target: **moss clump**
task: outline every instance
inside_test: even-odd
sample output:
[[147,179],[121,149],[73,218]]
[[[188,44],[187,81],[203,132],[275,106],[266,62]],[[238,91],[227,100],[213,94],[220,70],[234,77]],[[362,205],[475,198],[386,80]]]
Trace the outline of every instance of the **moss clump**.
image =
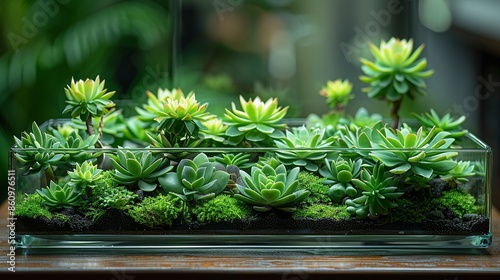
[[43,204],[44,200],[37,192],[33,194],[24,194],[21,198],[16,204],[15,213],[16,216],[23,217],[31,218],[44,217],[50,219],[52,218],[52,214],[47,206]]
[[231,222],[238,219],[243,219],[249,216],[252,212],[251,208],[247,204],[228,195],[220,195],[212,199],[201,203],[192,208],[192,212],[195,216],[199,222],[205,223],[218,222],[224,221],[225,222]]
[[448,208],[452,210],[456,214],[458,218],[462,218],[464,214],[477,214],[478,207],[476,206],[476,202],[475,198],[471,194],[463,192],[457,189],[453,189],[446,192],[444,192],[442,196],[433,200],[432,202],[436,207],[443,208]]
[[397,222],[399,221],[409,223],[421,223],[427,219],[426,214],[434,209],[434,207],[428,200],[416,201],[404,198],[398,198],[393,202],[397,203],[398,207],[393,209],[390,214],[390,218],[391,222]]
[[185,209],[185,202],[179,197],[173,194],[169,194],[167,195],[160,195],[153,197],[147,197],[139,204],[129,210],[130,216],[138,223],[151,227],[171,226],[175,220],[179,218],[183,213]]
[[304,217],[316,219],[333,219],[337,221],[343,219],[349,219],[351,215],[347,211],[347,205],[332,205],[318,204],[314,204],[300,209],[293,213],[293,217],[297,218],[298,217]]
[[312,205],[320,203],[327,204],[331,202],[331,200],[328,195],[329,186],[323,184],[326,178],[321,178],[309,172],[305,171],[301,171],[298,176],[299,184],[300,188],[305,189],[310,191],[310,195],[305,199],[303,203],[307,205]]

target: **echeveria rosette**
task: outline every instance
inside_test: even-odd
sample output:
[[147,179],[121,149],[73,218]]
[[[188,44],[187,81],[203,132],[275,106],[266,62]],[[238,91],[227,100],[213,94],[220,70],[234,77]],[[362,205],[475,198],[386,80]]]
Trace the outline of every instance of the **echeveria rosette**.
[[99,135],[96,134],[85,137],[85,138],[79,135],[78,130],[72,130],[69,134],[63,130],[63,134],[60,133],[60,130],[52,130],[52,134],[54,135],[56,141],[60,143],[59,148],[64,149],[64,155],[62,160],[68,163],[72,166],[89,159],[96,158],[102,155],[102,152],[98,152],[93,150],[94,147],[98,140]]
[[212,142],[222,144],[225,140],[226,133],[225,135],[225,133],[228,127],[225,125],[221,119],[215,117],[210,119],[203,122],[202,121],[203,128],[201,128],[200,133],[201,139],[202,137],[205,141],[208,140],[212,140]]
[[333,138],[325,138],[325,129],[315,128],[307,128],[304,126],[291,128],[293,130],[286,130],[286,137],[275,141],[276,146],[279,148],[276,152],[277,157],[279,161],[287,166],[297,166],[313,172],[317,171],[324,160],[329,155],[328,149],[332,146]]
[[51,181],[49,186],[40,190],[36,190],[38,194],[42,197],[46,206],[53,208],[67,208],[79,205],[81,196],[72,185],[66,184],[62,186]]
[[226,134],[230,143],[236,146],[244,140],[251,142],[256,145],[261,144],[273,144],[271,143],[266,143],[266,140],[283,138],[284,134],[281,130],[286,128],[286,124],[280,122],[286,114],[288,107],[282,108],[278,106],[278,100],[271,98],[264,102],[257,96],[254,100],[250,99],[247,101],[240,95],[240,103],[243,110],[238,110],[233,102],[231,111],[227,109],[224,115],[226,119],[224,122],[228,127]]
[[370,152],[370,156],[380,162],[387,166],[392,174],[407,176],[417,175],[429,179],[436,175],[441,175],[453,169],[458,164],[451,159],[459,154],[454,151],[446,150],[451,146],[455,139],[450,137],[448,132],[441,131],[436,134],[434,128],[430,130],[428,134],[424,136],[422,126],[418,129],[417,133],[413,133],[409,130],[404,128],[400,130],[393,130],[390,128],[386,127],[377,131],[382,141],[377,147],[381,148]]
[[111,162],[115,169],[113,173],[111,173],[115,181],[122,185],[128,186],[132,188],[137,187],[146,192],[150,192],[155,190],[158,184],[157,183],[159,177],[164,175],[172,169],[173,167],[169,165],[169,161],[162,157],[153,156],[152,151],[145,151],[133,152],[129,150],[119,149],[121,150],[117,150],[116,155],[110,155],[111,159]]
[[403,40],[392,38],[387,42],[383,40],[378,48],[370,42],[370,49],[375,60],[371,61],[361,57],[362,69],[365,75],[359,78],[370,86],[362,90],[367,93],[369,97],[387,101],[393,103],[393,108],[391,114],[395,121],[394,127],[398,126],[399,117],[398,113],[401,102],[406,95],[412,99],[417,95],[425,95],[425,90],[426,84],[424,80],[433,74],[433,70],[425,70],[427,66],[427,60],[423,58],[418,59],[424,47],[422,44],[413,52],[413,40]]
[[476,175],[475,169],[475,165],[469,161],[458,161],[456,166],[451,170],[447,172],[447,173],[440,176],[441,179],[448,182],[453,186],[451,187],[457,186],[457,184],[462,184],[468,182],[468,177],[470,177]]
[[88,121],[89,116],[100,117],[106,114],[110,109],[114,107],[114,103],[110,99],[115,93],[114,91],[108,92],[104,87],[105,81],[100,82],[99,76],[97,76],[95,80],[87,79],[85,81],[81,80],[75,82],[73,78],[70,85],[65,88],[66,100],[68,104],[63,111],[64,114],[69,112],[73,118],[79,118],[84,121]]
[[442,118],[431,108],[430,112],[426,112],[422,115],[414,114],[415,118],[424,126],[430,129],[436,127],[436,131],[446,131],[450,133],[450,137],[459,138],[465,135],[468,131],[464,129],[460,129],[460,125],[465,121],[466,117],[462,116],[457,119],[452,118],[449,114],[445,114]]
[[60,147],[60,144],[54,136],[41,131],[36,122],[32,122],[32,129],[31,133],[23,132],[21,139],[14,136],[14,140],[16,145],[15,153],[14,154],[20,165],[19,169],[23,171],[23,175],[27,175],[37,173],[44,170],[47,182],[55,179],[52,168],[52,165],[56,165],[61,163],[61,161],[65,155],[64,153],[57,153],[53,150]]
[[347,196],[351,198],[357,196],[357,191],[353,186],[351,181],[359,176],[362,164],[362,159],[355,160],[349,159],[346,160],[340,157],[331,161],[325,158],[325,167],[319,170],[320,175],[327,179],[323,183],[331,186],[328,192],[328,196],[332,199],[333,202],[339,202]]
[[243,171],[239,171],[244,185],[236,185],[240,193],[234,195],[235,198],[243,201],[253,206],[256,211],[265,212],[274,208],[289,212],[296,210],[295,206],[309,196],[309,190],[299,189],[298,175],[300,170],[297,166],[288,172],[285,166],[282,164],[275,168],[265,164],[262,169],[255,166],[251,168],[251,175]]
[[69,171],[68,174],[70,181],[67,183],[73,186],[79,193],[86,188],[93,189],[97,183],[102,177],[102,170],[95,165],[88,161],[86,161],[81,164],[77,163],[73,171]]
[[328,81],[326,86],[321,89],[320,94],[325,97],[327,103],[330,108],[336,111],[343,111],[349,100],[354,98],[354,95],[351,94],[352,88],[352,84],[347,80],[343,81],[339,79],[334,81]]
[[155,118],[159,116],[156,112],[164,110],[164,103],[169,99],[179,100],[186,97],[183,92],[180,88],[175,88],[171,90],[158,88],[157,95],[155,95],[151,92],[147,90],[146,94],[148,98],[147,103],[143,105],[143,108],[135,107],[138,114],[138,118],[151,126],[157,125],[157,122],[155,122]]
[[387,215],[391,211],[389,210],[398,206],[394,201],[398,197],[402,196],[405,192],[399,191],[397,187],[393,185],[393,179],[390,173],[386,174],[384,165],[377,163],[373,168],[372,173],[366,169],[361,170],[360,179],[352,179],[352,183],[358,187],[362,192],[361,196],[351,200],[351,199],[346,200],[347,210],[351,215],[355,215],[359,219],[365,219],[369,214],[371,218],[376,218],[380,215]]
[[160,183],[164,192],[176,194],[184,200],[187,201],[203,200],[210,199],[221,193],[226,187],[229,181],[230,174],[217,168],[217,163],[210,162],[208,158],[204,153],[201,153],[192,159],[182,159],[177,166],[176,172],[170,172],[159,178]]
[[204,126],[201,124],[214,116],[206,112],[209,103],[200,104],[196,99],[195,92],[190,92],[186,97],[182,96],[178,96],[178,98],[167,98],[163,104],[162,109],[154,112],[158,116],[154,119],[159,123],[158,130],[175,136],[175,138],[183,138],[198,137],[199,129]]

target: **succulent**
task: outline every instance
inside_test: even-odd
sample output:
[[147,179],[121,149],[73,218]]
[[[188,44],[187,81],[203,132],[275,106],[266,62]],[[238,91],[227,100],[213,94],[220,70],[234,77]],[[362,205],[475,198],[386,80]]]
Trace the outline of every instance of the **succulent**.
[[[92,124],[92,117],[101,117],[109,112],[109,110],[114,107],[114,103],[110,99],[115,93],[114,91],[108,92],[104,87],[105,81],[100,82],[99,76],[97,76],[95,80],[87,79],[84,81],[80,79],[77,83],[72,79],[71,84],[65,88],[66,101],[68,104],[63,111],[63,114],[70,113],[73,118],[80,118],[81,120],[86,122],[87,128],[87,132],[91,135],[95,134]],[[102,123],[98,126],[102,128]]]
[[92,151],[99,137],[97,134],[87,136],[85,139],[78,133],[78,130],[74,130],[68,133],[61,134],[58,130],[53,130],[52,133],[54,136],[56,141],[60,143],[59,148],[65,149],[64,154],[63,160],[68,162],[72,166],[76,165],[78,162],[82,162],[89,159],[99,157],[103,152]]
[[50,187],[43,188],[42,190],[37,190],[37,192],[43,199],[46,206],[53,208],[63,208],[63,207],[67,208],[78,205],[80,201],[80,194],[75,190],[73,186],[66,184],[62,187],[52,181],[50,183]]
[[459,153],[452,151],[446,151],[455,140],[449,137],[449,133],[442,131],[435,134],[435,128],[431,129],[424,138],[421,126],[415,134],[404,128],[400,130],[395,131],[387,127],[377,131],[382,139],[382,143],[378,145],[381,149],[375,150],[369,153],[374,158],[390,168],[390,172],[394,174],[405,174],[409,175],[414,174],[426,178],[430,178],[436,174],[443,174],[453,169],[458,164],[450,159]]
[[399,116],[398,112],[403,98],[407,96],[412,99],[417,95],[425,95],[424,89],[426,86],[424,79],[429,77],[433,74],[433,70],[425,70],[427,63],[425,58],[418,59],[424,47],[423,44],[412,53],[413,49],[413,40],[400,40],[392,37],[388,42],[382,41],[378,48],[370,42],[370,50],[375,59],[374,62],[361,57],[362,69],[365,75],[360,77],[361,81],[369,84],[369,87],[362,89],[367,93],[370,98],[375,98],[387,101],[394,104],[390,115],[394,118],[394,127],[397,127],[399,120]]
[[319,166],[328,155],[327,149],[329,148],[334,140],[333,138],[324,138],[325,131],[324,129],[314,128],[309,129],[304,126],[291,128],[293,130],[287,130],[285,138],[275,141],[276,146],[279,148],[276,152],[279,161],[288,166],[297,166],[313,172],[318,170]]
[[163,103],[161,110],[153,111],[158,116],[154,119],[159,123],[158,130],[171,134],[176,138],[182,139],[183,138],[197,137],[203,122],[214,116],[206,112],[205,112],[208,105],[207,103],[201,105],[196,99],[195,92],[191,92],[185,97],[180,94],[174,98],[167,98]]
[[346,119],[341,120],[340,123],[345,124],[347,124],[352,131],[354,131],[358,128],[363,128],[372,126],[382,121],[382,116],[379,114],[369,114],[369,112],[364,107],[360,107],[357,111],[354,117],[350,116]]
[[362,163],[361,159],[354,161],[351,159],[345,160],[340,157],[336,160],[330,161],[327,158],[325,161],[325,167],[319,170],[320,175],[328,179],[323,182],[326,184],[331,185],[331,186],[328,192],[329,197],[335,202],[340,202],[343,198],[347,196],[351,198],[357,196],[357,191],[352,184],[351,181],[359,175]]
[[202,127],[200,131],[201,137],[205,140],[212,140],[216,142],[217,143],[223,143],[225,140],[225,133],[228,127],[227,126],[223,124],[222,120],[215,117],[210,119],[203,122],[202,123],[203,129]]
[[392,185],[393,180],[391,176],[385,174],[385,168],[383,164],[375,164],[371,173],[365,168],[361,171],[359,179],[352,179],[352,181],[356,186],[362,190],[362,195],[354,199],[349,199],[344,203],[348,206],[347,211],[359,219],[365,219],[369,213],[371,218],[375,218],[381,215],[385,215],[389,214],[390,209],[399,206],[393,200],[403,195],[405,193],[398,191],[397,187]]
[[436,131],[446,131],[450,133],[450,137],[457,138],[464,136],[468,131],[460,129],[460,125],[465,121],[466,117],[462,116],[455,120],[448,114],[444,115],[441,119],[433,109],[431,109],[430,113],[427,112],[421,115],[414,114],[415,118],[424,126],[430,129],[431,128],[436,127]]
[[381,142],[379,134],[376,131],[383,128],[383,124],[381,121],[369,126],[363,128],[359,127],[356,128],[352,131],[349,126],[346,125],[338,127],[336,143],[335,144],[341,149],[340,153],[342,157],[356,158],[360,156],[362,157],[364,161],[368,161],[370,159],[369,155],[370,151],[377,143]]
[[247,203],[253,206],[255,210],[263,212],[268,211],[274,208],[289,212],[295,210],[295,205],[307,198],[310,193],[308,190],[298,189],[299,185],[298,176],[300,168],[296,167],[287,172],[285,165],[282,164],[275,168],[265,164],[262,169],[256,167],[252,167],[250,175],[244,171],[240,171],[244,185],[237,185],[240,194],[235,194],[234,197]]
[[20,170],[24,171],[23,175],[27,175],[37,173],[41,171],[45,171],[47,181],[54,180],[54,177],[52,169],[52,165],[58,164],[65,154],[61,153],[57,153],[51,150],[59,148],[60,144],[53,136],[41,131],[36,122],[32,122],[32,132],[28,133],[24,132],[20,140],[14,136],[14,140],[18,149],[16,150],[15,155],[20,164]]
[[91,189],[95,187],[96,182],[102,178],[102,170],[97,168],[97,165],[93,165],[90,161],[86,161],[81,164],[76,163],[76,167],[73,171],[69,171],[68,174],[70,180],[68,184],[72,185],[77,191],[80,191],[87,188]]
[[334,81],[328,81],[326,86],[321,89],[320,94],[328,99],[326,101],[330,108],[336,111],[343,111],[349,100],[354,98],[354,95],[351,94],[352,88],[352,84],[347,80],[343,81],[339,79]]
[[156,157],[152,155],[151,151],[146,151],[134,152],[127,150],[117,150],[117,155],[111,155],[111,163],[115,168],[115,172],[112,174],[115,180],[120,184],[132,187],[138,187],[142,190],[148,192],[154,191],[157,186],[157,182],[159,177],[164,175],[173,168],[166,159],[160,157]]
[[247,153],[238,153],[236,154],[223,154],[220,156],[214,156],[213,158],[215,161],[225,165],[226,166],[232,165],[236,166],[241,169],[245,169],[249,168],[253,165],[250,161],[251,154]]
[[136,111],[138,112],[140,120],[146,122],[150,127],[158,123],[155,120],[158,116],[157,112],[164,110],[164,105],[167,99],[171,99],[178,100],[184,97],[184,94],[181,89],[173,89],[171,90],[158,88],[156,97],[152,92],[148,91],[146,92],[148,99],[146,104],[141,108],[136,107]]
[[177,166],[176,172],[170,172],[159,178],[159,181],[164,191],[168,193],[174,193],[178,195],[184,200],[188,201],[210,199],[221,193],[225,188],[228,183],[230,175],[226,172],[218,169],[216,163],[210,162],[208,158],[204,153],[201,153],[192,159],[182,159]]
[[232,110],[226,109],[226,113],[223,115],[228,119],[224,122],[228,127],[226,134],[229,138],[230,143],[237,145],[245,139],[252,142],[265,142],[266,140],[273,139],[282,138],[284,135],[281,129],[285,128],[286,124],[280,123],[281,120],[286,114],[288,107],[283,108],[279,107],[277,99],[270,98],[268,101],[264,102],[258,97],[253,100],[246,101],[241,95],[240,97],[241,111],[237,109],[234,103],[232,103]]
[[458,161],[456,166],[445,174],[440,176],[441,180],[452,182],[452,184],[456,186],[456,184],[460,183],[464,183],[468,181],[468,177],[474,176],[475,174],[475,165],[473,164],[469,161]]
[[155,132],[146,131],[146,134],[154,148],[168,148],[169,152],[165,151],[163,155],[168,159],[175,161],[179,161],[184,158],[191,158],[193,153],[193,152],[183,148],[193,148],[198,147],[203,144],[203,139],[199,138],[187,138],[181,139],[173,137],[166,137],[173,135],[166,134],[163,132],[153,133]]

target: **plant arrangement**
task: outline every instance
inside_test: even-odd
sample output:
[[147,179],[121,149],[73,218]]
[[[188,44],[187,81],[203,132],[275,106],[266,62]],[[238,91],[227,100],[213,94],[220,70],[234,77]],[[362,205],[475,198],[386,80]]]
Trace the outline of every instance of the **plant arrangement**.
[[[482,146],[468,138],[469,133],[461,127],[465,117],[453,118],[448,114],[441,117],[434,111],[414,115],[419,124],[401,122],[399,109],[404,97],[412,98],[425,94],[425,79],[432,75],[432,70],[426,70],[427,61],[420,57],[423,45],[413,51],[413,41],[393,38],[377,47],[369,44],[375,60],[361,59],[363,75],[359,78],[369,86],[364,90],[370,97],[390,102],[393,120],[387,123],[379,114],[369,114],[363,107],[353,116],[347,115],[344,110],[353,95],[353,85],[347,80],[329,81],[320,91],[331,111],[322,116],[311,115],[299,126],[290,126],[285,120],[288,107],[280,108],[277,98],[240,98],[240,110],[234,102],[221,117],[210,113],[208,103],[201,104],[193,91],[185,95],[181,89],[159,89],[156,95],[147,91],[147,102],[136,107],[137,114],[125,117],[120,110],[113,111],[112,92],[107,92],[99,78],[71,83],[65,90],[68,105],[63,113],[70,112],[73,119],[43,130],[35,123],[20,139],[16,137],[12,153],[24,178],[18,184],[41,186],[34,191],[22,193],[16,213],[20,219],[32,220],[43,219],[50,230],[62,224],[72,229],[71,233],[99,232],[105,221],[117,219],[121,222],[118,229],[167,233],[209,232],[213,230],[242,234],[277,232],[297,229],[301,232],[331,234],[397,232],[440,234],[487,235],[489,231],[487,153],[471,154],[466,145]],[[30,222],[20,229],[30,231]]]

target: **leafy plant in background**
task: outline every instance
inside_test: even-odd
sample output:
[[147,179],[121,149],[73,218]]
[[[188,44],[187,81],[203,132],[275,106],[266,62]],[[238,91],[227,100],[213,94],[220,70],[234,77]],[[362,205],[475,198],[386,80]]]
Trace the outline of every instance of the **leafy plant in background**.
[[134,152],[127,150],[118,150],[116,155],[111,155],[111,162],[115,169],[115,171],[112,175],[118,183],[135,188],[133,187],[138,187],[142,190],[148,192],[154,191],[158,185],[158,178],[164,175],[173,168],[166,159],[154,156],[151,151],[144,151]]
[[247,203],[253,205],[253,209],[262,212],[268,211],[274,208],[289,212],[294,211],[297,204],[307,198],[310,193],[309,190],[299,189],[298,180],[299,168],[296,167],[287,172],[285,165],[281,164],[275,169],[267,164],[261,169],[252,166],[251,175],[243,171],[240,172],[244,185],[238,185],[239,192],[234,197]]
[[227,172],[217,169],[216,163],[210,162],[208,158],[204,153],[201,153],[192,159],[184,159],[179,162],[176,172],[170,172],[158,179],[163,189],[166,193],[174,193],[178,195],[184,200],[189,201],[210,199],[221,193],[225,188],[228,183],[230,175]]
[[243,110],[238,110],[233,102],[232,105],[232,110],[227,109],[224,115],[226,119],[224,122],[228,127],[226,134],[230,143],[234,145],[238,145],[244,140],[257,145],[268,145],[271,139],[275,139],[284,138],[284,133],[280,130],[286,127],[286,124],[280,122],[287,112],[288,107],[282,108],[278,106],[278,100],[271,98],[264,102],[258,97],[253,100],[251,99],[247,101],[240,95],[240,103]]
[[413,52],[413,40],[403,40],[392,38],[386,42],[383,40],[378,48],[370,42],[370,49],[375,60],[371,61],[361,57],[362,69],[365,75],[361,76],[360,80],[370,85],[363,89],[367,93],[369,97],[384,100],[392,104],[391,115],[393,119],[393,128],[397,128],[399,124],[399,111],[402,101],[406,96],[412,99],[417,95],[425,95],[425,90],[426,85],[424,79],[429,77],[433,74],[433,70],[425,70],[428,61],[424,58],[418,59],[424,47],[423,44]]

